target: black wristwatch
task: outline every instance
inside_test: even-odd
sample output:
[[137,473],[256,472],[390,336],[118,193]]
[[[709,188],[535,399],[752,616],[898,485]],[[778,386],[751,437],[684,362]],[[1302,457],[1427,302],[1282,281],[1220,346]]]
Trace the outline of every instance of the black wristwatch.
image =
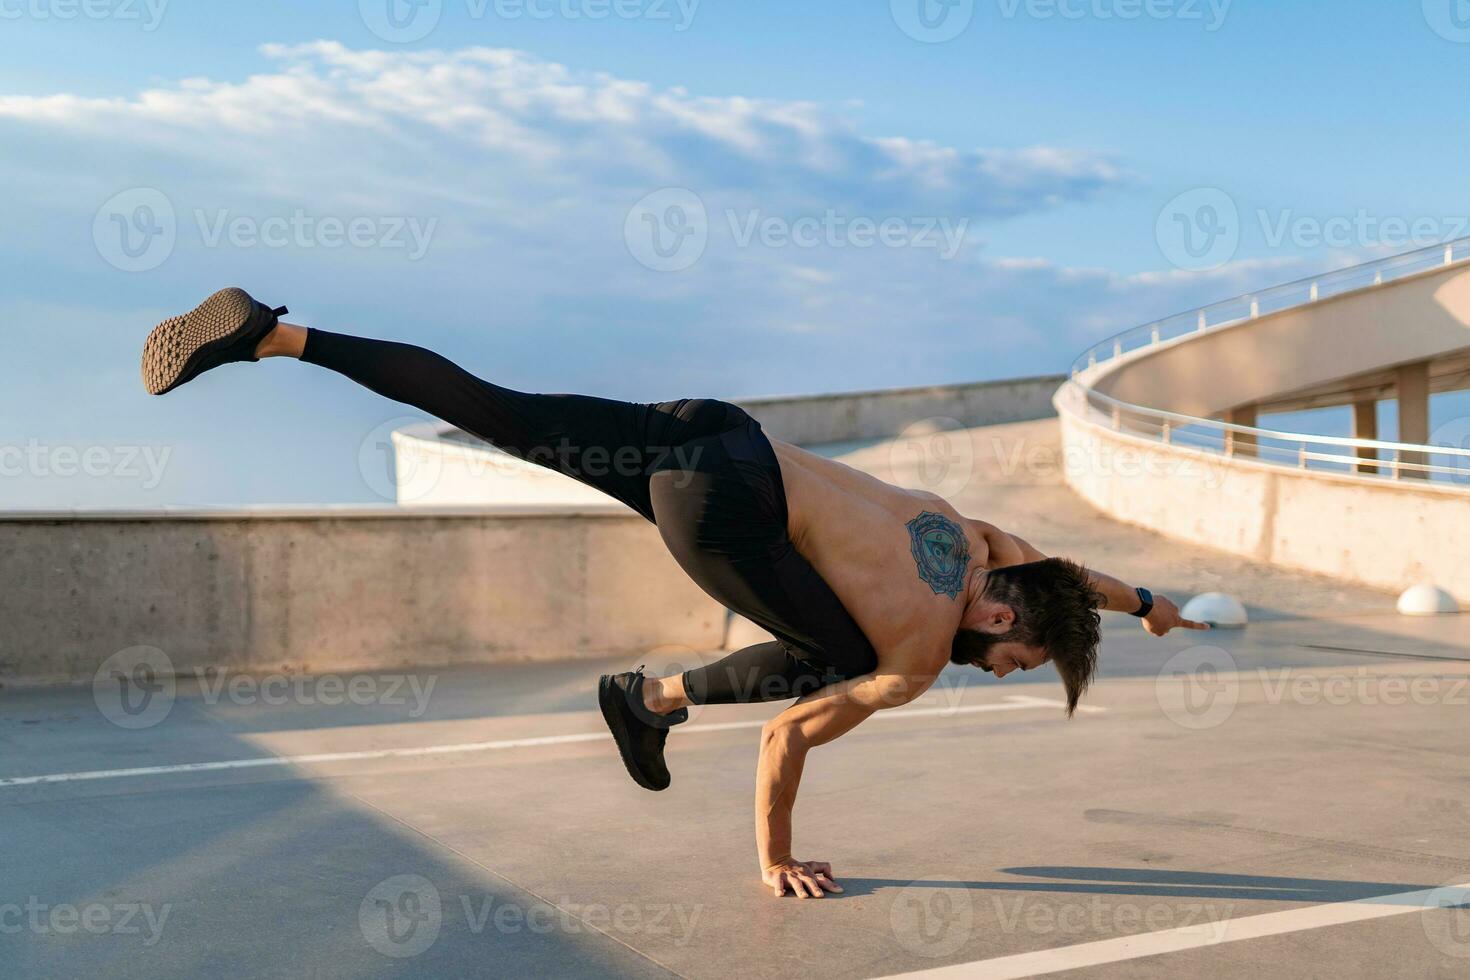
[[1146,588],[1139,587],[1135,590],[1142,604],[1139,610],[1130,614],[1141,619],[1146,617],[1152,612],[1154,605],[1154,601],[1152,593]]

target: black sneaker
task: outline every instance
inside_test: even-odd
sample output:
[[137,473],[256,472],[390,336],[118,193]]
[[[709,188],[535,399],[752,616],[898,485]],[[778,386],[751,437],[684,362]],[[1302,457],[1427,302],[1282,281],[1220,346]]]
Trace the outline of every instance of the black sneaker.
[[216,292],[189,313],[168,319],[155,327],[145,342],[141,365],[143,381],[150,394],[161,395],[213,368],[228,363],[259,360],[253,354],[261,339],[277,324],[278,317],[288,312],[285,306],[273,309],[262,305],[242,289],[231,287]]
[[628,772],[639,785],[649,790],[660,791],[669,787],[671,780],[663,758],[663,751],[669,727],[686,721],[688,717],[687,707],[663,716],[648,711],[643,702],[642,687],[645,677],[641,665],[636,671],[601,676],[599,683],[599,700],[603,716],[612,733]]

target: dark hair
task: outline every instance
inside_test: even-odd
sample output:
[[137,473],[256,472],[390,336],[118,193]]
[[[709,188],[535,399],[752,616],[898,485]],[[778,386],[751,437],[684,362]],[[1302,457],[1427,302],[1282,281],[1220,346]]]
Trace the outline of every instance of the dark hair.
[[951,660],[956,663],[982,666],[989,649],[999,642],[1015,642],[1044,649],[1060,675],[1067,694],[1067,711],[1069,718],[1094,677],[1100,636],[1100,616],[1097,610],[1106,599],[1094,587],[1085,567],[1063,558],[1050,558],[1040,561],[989,570],[982,597],[1009,606],[1016,615],[1011,630],[1002,636],[961,628],[953,640]]

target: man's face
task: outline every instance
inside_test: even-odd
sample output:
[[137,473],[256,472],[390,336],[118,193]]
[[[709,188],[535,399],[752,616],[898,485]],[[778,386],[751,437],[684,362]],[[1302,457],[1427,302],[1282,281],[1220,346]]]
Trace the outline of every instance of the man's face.
[[1003,678],[1013,670],[1030,670],[1045,663],[1048,658],[1045,650],[1018,642],[1005,640],[997,638],[995,642],[988,644],[982,656],[975,664],[981,669],[994,674],[998,679]]

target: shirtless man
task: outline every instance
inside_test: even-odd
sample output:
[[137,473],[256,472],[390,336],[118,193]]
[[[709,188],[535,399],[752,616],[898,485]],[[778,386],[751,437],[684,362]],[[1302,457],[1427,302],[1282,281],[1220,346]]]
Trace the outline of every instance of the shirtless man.
[[644,788],[662,791],[671,781],[662,754],[668,729],[687,719],[687,705],[796,700],[763,728],[756,789],[757,844],[763,879],[778,898],[788,889],[802,899],[840,891],[829,864],[791,857],[792,810],[806,755],[880,711],[919,698],[949,662],[976,666],[998,677],[1052,663],[1064,682],[1070,715],[1095,674],[1100,608],[1133,614],[1157,637],[1175,628],[1206,629],[1182,618],[1173,602],[1060,558],[1048,558],[1015,534],[961,515],[939,496],[897,487],[764,435],[759,424],[736,405],[698,398],[651,404],[516,392],[476,378],[437,354],[411,345],[356,338],[278,321],[287,310],[266,308],[239,288],[216,292],[193,311],[158,324],[145,343],[141,369],[148,392],[160,395],[221,364],[285,355],[332,369],[387,397],[415,406],[510,452],[597,488],[655,523],[670,552],[692,579],[722,604],[769,630],[775,638],[674,676],[649,679],[640,670],[600,678],[599,703],[630,775]]

